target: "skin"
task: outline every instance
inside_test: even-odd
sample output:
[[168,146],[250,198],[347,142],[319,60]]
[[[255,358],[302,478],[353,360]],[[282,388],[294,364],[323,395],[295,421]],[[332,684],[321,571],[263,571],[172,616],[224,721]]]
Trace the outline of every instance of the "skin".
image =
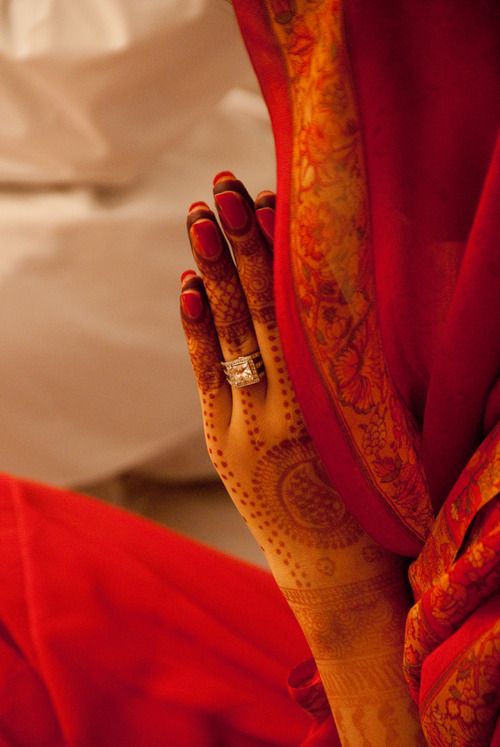
[[[203,414],[207,446],[212,462],[234,503],[265,556],[276,581],[305,634],[318,666],[343,745],[407,747],[424,743],[415,708],[404,683],[401,668],[405,618],[411,603],[406,577],[406,562],[377,546],[348,511],[339,492],[327,476],[309,434],[293,390],[282,351],[274,310],[272,274],[272,241],[258,225],[263,209],[268,219],[274,208],[274,194],[264,191],[253,203],[242,183],[226,172],[216,178],[214,189],[222,230],[208,205],[196,202],[188,216],[188,230],[197,270],[185,275],[181,293],[181,314]],[[248,354],[260,349],[267,374],[261,382],[241,389],[232,388],[226,381],[219,362]],[[232,230],[226,216],[228,201],[239,206],[240,227]],[[205,256],[208,242],[211,256]]]

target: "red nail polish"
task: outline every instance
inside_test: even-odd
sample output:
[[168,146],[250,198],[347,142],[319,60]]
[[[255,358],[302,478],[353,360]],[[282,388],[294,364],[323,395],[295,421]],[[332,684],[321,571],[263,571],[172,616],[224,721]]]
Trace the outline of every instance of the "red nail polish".
[[181,284],[183,284],[185,280],[186,280],[191,277],[196,277],[196,273],[193,269],[190,269],[186,270],[181,274],[180,279]]
[[206,202],[202,201],[196,201],[191,204],[188,209],[188,214],[197,208],[206,208],[207,210],[211,210],[210,209]]
[[275,211],[271,208],[265,207],[257,210],[256,213],[256,217],[260,227],[268,240],[272,243],[274,241]]
[[214,260],[220,256],[222,249],[222,243],[220,238],[218,229],[214,222],[210,220],[200,220],[195,222],[191,228],[191,233],[193,240],[195,250],[201,257]]
[[232,230],[242,230],[249,221],[249,212],[243,198],[237,192],[227,191],[215,195],[214,199],[221,213],[221,217],[228,228]]
[[181,305],[184,315],[188,318],[194,321],[200,318],[203,311],[203,301],[199,292],[191,290],[181,293]]
[[227,170],[219,172],[214,178],[213,181],[213,185],[225,179],[236,179],[235,175],[230,171],[228,170]]

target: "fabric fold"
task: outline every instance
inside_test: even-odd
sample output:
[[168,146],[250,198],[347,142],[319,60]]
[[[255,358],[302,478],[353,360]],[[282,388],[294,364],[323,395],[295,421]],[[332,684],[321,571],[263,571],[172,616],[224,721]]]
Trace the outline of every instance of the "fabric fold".
[[332,480],[349,508],[370,535],[389,550],[416,558],[409,572],[416,600],[407,622],[405,670],[413,697],[419,704],[423,728],[431,747],[454,743],[473,746],[493,741],[498,710],[498,600],[499,386],[500,354],[499,339],[498,244],[500,233],[498,136],[500,121],[499,6],[494,0],[464,6],[458,14],[452,0],[429,5],[410,0],[401,3],[354,0],[262,0],[251,5],[234,0],[238,20],[271,114],[276,144],[278,183],[275,266],[278,319],[288,365],[309,429]]

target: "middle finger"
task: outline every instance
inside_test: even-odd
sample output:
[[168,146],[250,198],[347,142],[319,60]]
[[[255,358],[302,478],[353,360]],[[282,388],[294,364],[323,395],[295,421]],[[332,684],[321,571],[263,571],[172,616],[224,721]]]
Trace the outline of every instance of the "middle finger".
[[[257,222],[255,206],[242,183],[231,174],[216,178],[214,186],[214,196],[222,224],[235,258],[240,280],[246,297],[256,336],[263,354],[267,358],[270,337],[275,338],[276,325],[273,280],[273,261],[268,238]],[[274,204],[274,196],[270,193],[261,193],[260,207],[266,209],[267,204]]]
[[204,283],[212,312],[224,359],[229,360],[255,352],[258,346],[246,298],[241,285],[238,273],[226,241],[212,211],[205,203],[196,203],[189,211],[187,225],[194,257]]

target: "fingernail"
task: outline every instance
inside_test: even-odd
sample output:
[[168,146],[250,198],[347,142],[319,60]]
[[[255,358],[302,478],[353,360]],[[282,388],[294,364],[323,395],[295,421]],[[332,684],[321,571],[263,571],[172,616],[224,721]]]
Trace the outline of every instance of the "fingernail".
[[220,172],[214,177],[213,181],[213,185],[217,184],[220,181],[227,179],[236,179],[235,175],[230,171],[229,170],[225,170]]
[[275,216],[275,211],[271,208],[265,207],[256,210],[256,217],[260,227],[267,238],[272,244],[274,238]]
[[206,208],[207,210],[211,210],[210,209],[206,202],[202,201],[196,201],[191,204],[188,209],[188,214],[197,208]]
[[231,230],[240,230],[249,222],[249,212],[243,198],[236,192],[229,191],[219,193],[214,196],[215,201],[221,213],[222,218],[227,227]]
[[186,317],[194,321],[200,318],[203,311],[203,301],[199,292],[191,290],[181,293],[181,305],[183,313]]
[[191,228],[191,232],[195,250],[201,257],[213,260],[220,256],[222,249],[222,243],[220,239],[219,232],[214,222],[210,220],[201,220],[194,223]]
[[270,190],[261,190],[257,195],[255,199],[255,204],[259,207],[265,207],[263,206],[271,207],[270,202],[274,205],[276,197],[275,193]]
[[181,274],[180,278],[181,286],[188,278],[192,277],[196,277],[196,273],[193,269],[190,269],[186,270]]

